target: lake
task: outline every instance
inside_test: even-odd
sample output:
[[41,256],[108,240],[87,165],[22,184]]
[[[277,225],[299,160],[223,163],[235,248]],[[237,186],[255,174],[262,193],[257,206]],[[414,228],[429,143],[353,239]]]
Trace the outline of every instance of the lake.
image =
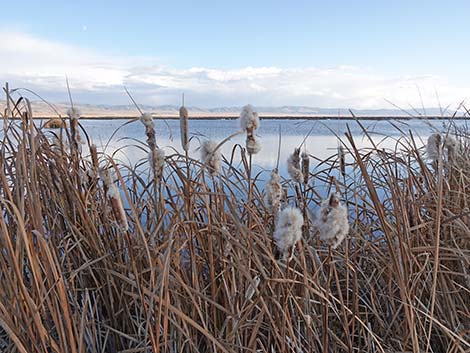
[[[346,142],[345,133],[348,127],[355,138],[358,147],[365,147],[370,146],[369,140],[364,137],[363,131],[357,122],[349,120],[326,119],[322,120],[261,120],[261,126],[257,132],[262,144],[262,150],[252,158],[254,166],[260,169],[272,169],[276,163],[280,127],[282,136],[281,145],[281,163],[287,159],[289,154],[300,145],[310,131],[310,134],[305,143],[307,151],[318,159],[325,159],[337,153],[337,149],[339,142],[335,134],[339,136]],[[145,128],[138,120],[121,128],[127,120],[102,120],[84,119],[80,121],[93,142],[102,148],[108,144],[106,151],[109,155],[115,153],[115,158],[127,164],[133,164],[147,157],[146,152],[135,146],[140,145],[145,147]],[[447,121],[428,121],[415,119],[403,121],[392,120],[362,121],[363,125],[376,143],[381,143],[382,148],[394,148],[397,139],[402,134],[399,129],[407,133],[411,130],[418,145],[422,146],[430,134],[437,130],[445,132]],[[208,139],[220,141],[239,130],[238,120],[221,119],[219,120],[189,120],[190,135],[192,139],[190,147],[190,155],[195,158],[199,158],[199,142]],[[171,154],[177,151],[181,153],[179,120],[155,120],[155,125],[157,136],[157,144],[165,150],[166,154]],[[245,145],[245,135],[240,135],[227,142],[222,148],[222,152],[228,159],[235,144]],[[456,124],[460,126],[465,126],[469,120],[459,120]],[[384,137],[389,137],[384,141]]]

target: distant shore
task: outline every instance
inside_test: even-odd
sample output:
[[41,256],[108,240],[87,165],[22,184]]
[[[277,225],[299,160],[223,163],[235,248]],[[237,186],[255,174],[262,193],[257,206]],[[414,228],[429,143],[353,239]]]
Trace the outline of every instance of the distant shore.
[[[460,116],[456,117],[448,116],[443,117],[441,116],[414,117],[408,116],[359,116],[355,117],[349,116],[342,116],[338,117],[328,116],[260,116],[260,120],[447,120],[451,119],[466,120],[470,120],[470,117],[466,116]],[[128,120],[138,118],[137,116],[82,116],[80,120]],[[190,117],[190,120],[234,120],[239,118],[239,116],[199,116],[195,117]],[[154,120],[179,120],[179,117],[175,116],[155,116]],[[45,117],[34,117],[34,120],[43,120],[56,119],[57,117],[48,116],[50,117],[43,116]]]
[[[347,116],[322,116],[282,115],[266,115],[264,116],[260,116],[260,119],[273,120],[415,120],[441,120],[456,119],[463,120],[470,119],[468,116],[458,116],[454,117],[450,116],[445,117],[439,116],[370,116],[358,116],[354,117],[349,115]],[[128,120],[138,118],[138,116],[82,116],[81,119],[86,120]],[[234,120],[239,118],[239,115],[228,116],[203,115],[190,117],[190,120]],[[164,116],[158,115],[153,118],[159,120],[178,120],[179,116]],[[37,116],[32,119],[43,119],[45,120],[57,118],[56,116]]]

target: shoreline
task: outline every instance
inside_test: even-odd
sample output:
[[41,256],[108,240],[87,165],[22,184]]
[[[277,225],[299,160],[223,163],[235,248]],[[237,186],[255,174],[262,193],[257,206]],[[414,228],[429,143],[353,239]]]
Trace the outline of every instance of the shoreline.
[[[260,120],[349,120],[372,120],[376,121],[397,120],[454,120],[452,119],[461,120],[470,120],[469,116],[448,117],[436,116],[419,117],[403,116],[359,116],[355,117],[351,116],[293,116],[292,115],[286,116],[273,116],[267,115],[265,116],[260,116]],[[139,116],[84,116],[79,118],[82,120],[124,120],[137,119]],[[190,120],[235,120],[239,118],[238,114],[237,116],[199,116],[189,117]],[[179,116],[155,116],[154,120],[179,120]],[[61,119],[55,116],[38,116],[33,118],[33,120],[40,120]],[[22,120],[16,117],[10,120]],[[68,117],[63,117],[62,119],[68,119]]]

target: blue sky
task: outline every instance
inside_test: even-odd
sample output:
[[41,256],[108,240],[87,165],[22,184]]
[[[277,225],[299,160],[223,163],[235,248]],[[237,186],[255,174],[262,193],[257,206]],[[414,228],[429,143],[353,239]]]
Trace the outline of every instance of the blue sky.
[[[91,103],[118,103],[125,100],[118,88],[125,84],[135,89],[146,103],[171,103],[183,89],[193,96],[195,105],[211,106],[243,104],[251,98],[254,104],[281,105],[285,104],[354,107],[387,107],[384,98],[403,104],[417,104],[419,90],[427,105],[436,105],[436,89],[442,99],[460,101],[470,94],[467,66],[470,2],[466,1],[246,1],[227,1],[27,1],[2,3],[3,12],[8,14],[0,27],[0,40],[9,41],[8,54],[3,61],[1,75],[49,94],[53,100],[60,100],[63,84],[59,78],[68,74],[75,85],[78,97]],[[24,53],[43,61],[35,66],[34,60],[13,59]],[[14,41],[25,44],[25,50],[15,49]],[[49,50],[51,46],[61,52],[59,59]]]

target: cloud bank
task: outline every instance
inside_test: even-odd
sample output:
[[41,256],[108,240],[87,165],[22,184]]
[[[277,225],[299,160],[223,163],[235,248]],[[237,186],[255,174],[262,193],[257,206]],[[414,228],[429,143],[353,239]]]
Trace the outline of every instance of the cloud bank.
[[127,86],[140,103],[157,105],[166,104],[178,104],[183,91],[186,95],[188,104],[203,107],[228,106],[239,106],[249,102],[256,105],[269,106],[298,105],[321,107],[356,108],[391,108],[387,100],[405,108],[438,105],[438,96],[442,105],[458,103],[470,95],[470,86],[467,82],[451,83],[447,78],[434,75],[395,74],[379,72],[372,69],[345,65],[330,68],[308,67],[291,68],[269,67],[249,67],[224,69],[201,67],[177,68],[161,64],[159,58],[116,55],[112,56],[83,48],[39,38],[23,33],[0,30],[0,77],[15,87],[27,87],[54,102],[67,100],[65,80],[67,74],[76,100],[82,103],[99,104],[128,104],[129,100],[122,89]]

